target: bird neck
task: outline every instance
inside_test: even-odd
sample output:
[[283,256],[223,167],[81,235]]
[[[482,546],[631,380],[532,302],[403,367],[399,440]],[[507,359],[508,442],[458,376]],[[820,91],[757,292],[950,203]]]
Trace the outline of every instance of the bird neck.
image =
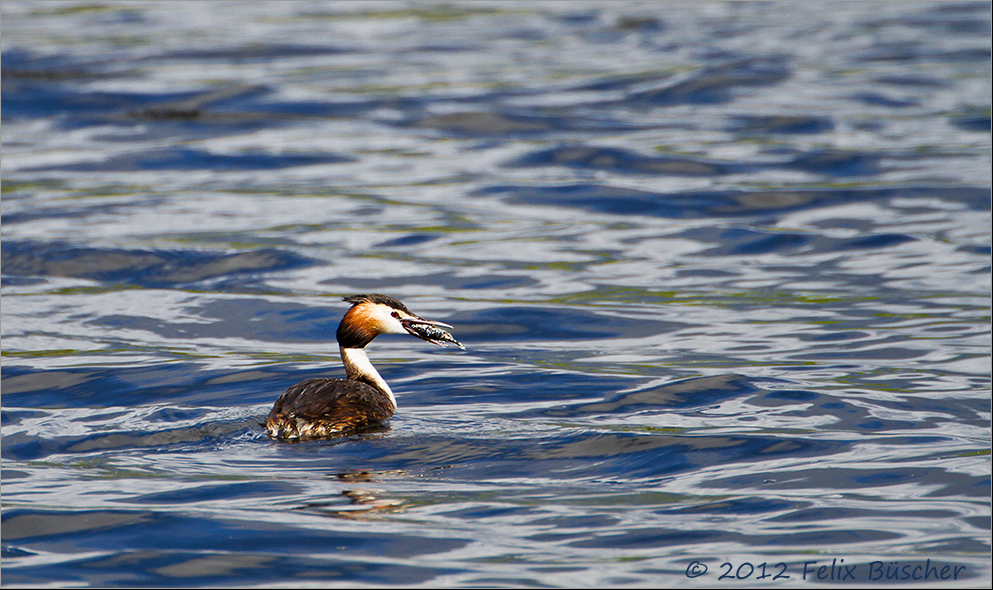
[[366,382],[383,391],[389,398],[392,405],[396,408],[396,401],[389,386],[371,363],[363,348],[348,348],[341,346],[340,350],[341,356],[346,372],[347,380]]

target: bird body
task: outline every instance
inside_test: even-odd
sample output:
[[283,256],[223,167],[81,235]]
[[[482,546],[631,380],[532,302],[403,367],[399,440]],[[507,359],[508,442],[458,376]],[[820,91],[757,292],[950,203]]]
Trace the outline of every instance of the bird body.
[[336,335],[347,379],[314,378],[306,380],[288,388],[276,401],[266,420],[266,429],[271,437],[285,439],[320,438],[341,435],[375,426],[389,419],[396,410],[396,400],[389,386],[368,359],[364,347],[380,334],[409,334],[441,346],[451,342],[464,349],[444,328],[452,328],[446,324],[423,319],[409,311],[403,303],[386,295],[370,294],[343,298],[353,306],[347,311],[337,329]]

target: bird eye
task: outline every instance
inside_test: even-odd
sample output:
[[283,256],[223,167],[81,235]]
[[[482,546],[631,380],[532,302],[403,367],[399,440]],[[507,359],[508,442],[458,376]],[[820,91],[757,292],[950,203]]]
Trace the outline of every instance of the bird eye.
[[400,316],[398,312],[395,311],[391,313],[392,317],[396,319],[400,319]]

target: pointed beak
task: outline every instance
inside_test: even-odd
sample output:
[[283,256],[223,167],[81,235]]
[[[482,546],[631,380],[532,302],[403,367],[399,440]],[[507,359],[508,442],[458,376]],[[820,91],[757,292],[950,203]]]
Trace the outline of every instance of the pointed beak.
[[408,333],[423,340],[442,346],[447,346],[448,343],[454,344],[464,351],[465,347],[452,336],[448,331],[454,328],[452,326],[442,322],[428,320],[418,317],[413,317],[400,320],[401,324]]

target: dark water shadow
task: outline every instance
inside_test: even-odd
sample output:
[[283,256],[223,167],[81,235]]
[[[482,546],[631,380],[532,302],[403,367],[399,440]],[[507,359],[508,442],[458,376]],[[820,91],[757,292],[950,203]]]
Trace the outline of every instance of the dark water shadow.
[[173,147],[141,152],[135,152],[108,158],[98,162],[89,162],[78,164],[65,164],[21,169],[26,172],[39,172],[49,170],[72,171],[95,171],[114,172],[137,171],[197,170],[210,169],[219,171],[248,170],[275,170],[299,166],[328,165],[357,161],[354,157],[337,154],[303,154],[297,153],[282,155],[264,152],[229,154],[214,154],[204,150],[180,147]]
[[538,411],[538,414],[550,417],[563,418],[611,414],[624,414],[649,409],[672,409],[709,408],[725,400],[753,395],[760,390],[749,378],[739,375],[729,374],[680,380],[672,383],[624,394],[602,402],[581,404]]
[[449,468],[434,477],[465,481],[480,481],[525,479],[576,481],[588,478],[630,480],[652,480],[716,466],[733,465],[741,472],[742,466],[777,458],[826,457],[848,448],[851,444],[844,441],[812,440],[802,436],[742,435],[688,435],[651,432],[606,432],[575,427],[561,429],[554,438],[458,437],[418,436],[408,439],[393,438],[383,449],[367,449],[353,467],[364,465],[375,470],[398,470],[422,474],[443,467]]
[[[19,432],[4,435],[2,454],[4,459],[16,461],[34,461],[57,455],[76,454],[89,455],[144,450],[149,453],[166,453],[180,451],[193,451],[242,439],[262,439],[264,435],[257,417],[251,417],[235,420],[213,417],[213,411],[202,410],[205,414],[202,420],[194,426],[173,427],[160,430],[114,430],[85,435],[62,435],[55,431],[38,434]],[[49,412],[38,410],[3,410],[3,421],[8,424],[15,424],[24,419],[36,418],[45,419],[51,417]],[[94,417],[93,420],[107,420],[113,417],[105,413]]]
[[475,191],[474,197],[498,197],[509,203],[570,208],[605,214],[678,218],[704,218],[761,214],[772,214],[849,203],[861,203],[900,197],[910,198],[929,197],[962,204],[977,211],[988,211],[990,207],[989,190],[978,187],[936,188],[926,187],[874,188],[841,187],[828,189],[722,190],[663,193],[589,183],[537,186],[529,185],[511,185],[493,186]]
[[[795,155],[787,163],[721,162],[689,157],[665,156],[649,156],[622,149],[582,145],[565,145],[550,149],[536,151],[505,164],[513,168],[561,166],[582,170],[673,177],[711,177],[748,172],[756,172],[766,169],[790,169],[830,177],[869,176],[881,173],[880,164],[884,154],[851,151],[831,150],[812,151]],[[790,150],[788,154],[794,154],[796,150]]]
[[[568,132],[584,132],[596,130],[610,130],[615,132],[621,129],[630,130],[642,128],[647,126],[623,121],[609,115],[577,117],[551,109],[531,109],[511,108],[486,104],[478,110],[469,110],[472,106],[467,104],[462,112],[442,114],[419,113],[431,103],[420,104],[406,119],[395,124],[399,127],[437,131],[449,137],[477,138],[498,141],[504,138],[544,138],[552,134]],[[495,100],[497,96],[487,96],[485,100],[467,101],[488,103]]]
[[763,137],[769,134],[795,134],[807,135],[831,132],[835,127],[834,121],[827,117],[808,115],[743,115],[730,118],[731,122],[730,129],[744,137],[753,136]]
[[5,275],[32,277],[45,276],[89,279],[112,285],[134,286],[148,288],[181,288],[212,280],[263,274],[297,269],[309,266],[315,262],[294,252],[279,249],[267,248],[234,253],[220,253],[195,250],[131,250],[82,247],[53,242],[19,241],[4,241],[2,245],[2,266]]
[[247,297],[235,299],[214,299],[191,305],[185,309],[202,321],[164,321],[156,318],[124,314],[108,314],[86,321],[87,325],[105,327],[112,330],[142,330],[163,338],[181,341],[218,338],[242,338],[260,342],[295,343],[309,342],[315,344],[315,354],[327,354],[330,361],[340,366],[340,362],[330,360],[338,354],[334,334],[343,309],[329,302],[328,307],[278,302]]
[[631,338],[646,337],[677,330],[686,325],[678,322],[639,319],[599,313],[589,308],[543,305],[505,305],[498,308],[467,312],[457,312],[444,320],[458,327],[458,333],[469,341],[492,342],[517,341],[563,341],[590,342],[605,341],[619,337]]
[[550,149],[533,152],[511,162],[507,166],[517,168],[555,166],[562,166],[593,171],[608,171],[622,173],[674,176],[707,177],[723,175],[742,167],[734,164],[716,162],[693,158],[669,156],[644,156],[628,150],[581,145],[567,145]]
[[[291,365],[269,365],[246,370],[228,371],[209,370],[199,363],[183,359],[147,365],[75,367],[39,371],[6,361],[1,369],[5,412],[14,412],[21,408],[32,410],[38,408],[54,409],[73,408],[142,407],[154,404],[189,406],[191,412],[203,412],[202,408],[238,407],[272,401],[289,386],[309,377],[336,376],[340,366],[320,369],[301,370]],[[159,411],[177,411],[160,407]],[[336,352],[329,352],[330,357],[337,357]]]
[[[334,548],[329,551],[351,555],[389,555],[401,561],[463,549],[471,540],[414,534],[398,535],[392,532],[348,531],[331,528],[305,528],[277,521],[265,522],[204,514],[151,509],[122,511],[112,510],[68,511],[46,510],[10,510],[3,513],[4,544],[12,541],[37,547],[56,542],[63,553],[79,553],[85,556],[61,562],[27,566],[5,563],[4,584],[29,584],[39,576],[47,579],[79,581],[107,578],[109,586],[173,587],[179,585],[257,586],[258,579],[313,580],[313,576],[350,584],[420,585],[455,571],[447,567],[395,564],[355,559],[345,562],[315,552],[314,547]],[[121,550],[122,539],[127,539],[126,551]],[[8,545],[8,551],[18,551]]]
[[609,103],[632,107],[650,108],[662,106],[666,107],[689,104],[723,104],[733,100],[736,92],[742,89],[775,86],[789,79],[792,73],[788,57],[771,55],[762,57],[751,57],[732,60],[722,64],[704,67],[686,76],[663,76],[654,88],[641,88],[653,84],[643,81],[632,84],[626,97]]

